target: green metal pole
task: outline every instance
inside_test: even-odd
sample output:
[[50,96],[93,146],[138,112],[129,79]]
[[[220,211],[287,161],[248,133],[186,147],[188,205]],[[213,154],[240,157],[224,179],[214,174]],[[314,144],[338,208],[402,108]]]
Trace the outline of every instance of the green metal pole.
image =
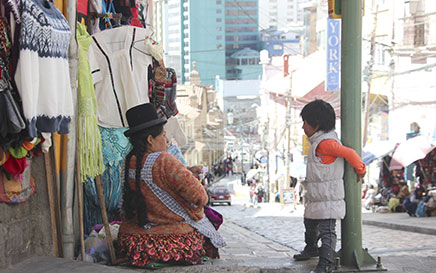
[[[362,31],[362,0],[342,0],[342,29],[341,52],[341,127],[342,142],[346,146],[352,148],[359,154],[361,153],[361,53]],[[346,215],[341,224],[341,250],[339,254],[342,265],[352,267],[361,270],[363,265],[375,264],[377,262],[362,249],[361,183],[357,183],[357,177],[353,168],[346,162],[344,178],[346,210]]]

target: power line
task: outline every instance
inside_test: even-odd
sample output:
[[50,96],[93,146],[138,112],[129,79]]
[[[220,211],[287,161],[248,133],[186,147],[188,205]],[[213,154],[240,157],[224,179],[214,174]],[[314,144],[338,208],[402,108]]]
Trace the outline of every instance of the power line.
[[418,68],[408,70],[400,72],[392,72],[378,75],[369,77],[371,79],[375,79],[385,77],[393,77],[408,74],[415,72],[432,68],[436,66],[436,63],[432,63],[434,64],[430,64],[422,66]]

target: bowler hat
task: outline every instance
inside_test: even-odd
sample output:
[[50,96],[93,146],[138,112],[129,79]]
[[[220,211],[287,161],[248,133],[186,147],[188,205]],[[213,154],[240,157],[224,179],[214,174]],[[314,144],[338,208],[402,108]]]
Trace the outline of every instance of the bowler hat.
[[128,137],[142,130],[158,125],[167,123],[166,117],[159,117],[154,105],[150,103],[145,103],[133,107],[126,111],[126,117],[129,125],[129,129],[123,133]]

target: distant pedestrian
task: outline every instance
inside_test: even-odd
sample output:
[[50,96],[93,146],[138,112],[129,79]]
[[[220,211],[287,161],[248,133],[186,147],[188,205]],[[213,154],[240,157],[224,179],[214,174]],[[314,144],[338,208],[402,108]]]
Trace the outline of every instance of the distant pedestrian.
[[365,209],[370,210],[372,206],[374,206],[376,202],[376,196],[377,192],[374,188],[374,185],[370,185],[368,190],[367,191],[365,195],[364,204]]
[[[344,157],[357,173],[357,183],[366,174],[366,168],[360,157],[353,149],[343,146],[334,130],[336,117],[333,107],[328,103],[322,100],[315,100],[304,106],[300,115],[303,120],[303,129],[311,144],[308,156],[306,180],[304,184],[304,200],[305,210],[304,214],[305,240],[306,245],[303,251],[299,254],[294,255],[294,259],[300,261],[319,256],[318,264],[312,273],[331,272],[336,244],[336,219],[343,219],[345,215],[344,186],[343,176],[344,172]],[[321,246],[318,250],[318,239],[321,239]]]

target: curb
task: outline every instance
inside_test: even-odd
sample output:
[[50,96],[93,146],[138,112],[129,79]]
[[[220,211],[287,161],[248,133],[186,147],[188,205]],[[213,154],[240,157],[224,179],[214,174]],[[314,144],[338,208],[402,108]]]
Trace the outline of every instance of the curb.
[[371,225],[386,228],[397,230],[401,230],[406,231],[419,233],[424,234],[432,235],[436,235],[436,229],[422,227],[406,225],[392,223],[382,222],[370,220],[362,220],[362,223],[366,225]]

